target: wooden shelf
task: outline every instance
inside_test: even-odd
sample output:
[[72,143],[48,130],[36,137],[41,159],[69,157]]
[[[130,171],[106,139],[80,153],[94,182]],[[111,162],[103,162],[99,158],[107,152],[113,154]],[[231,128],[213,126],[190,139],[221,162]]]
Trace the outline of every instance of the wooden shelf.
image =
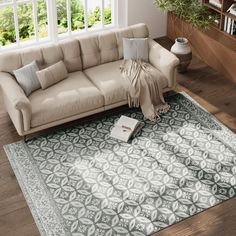
[[224,31],[220,30],[220,29],[215,27],[212,27],[204,33],[210,37],[223,45],[227,48],[235,52],[236,52],[236,35],[231,35]]
[[228,37],[236,41],[236,35],[231,35],[224,31],[221,32],[226,35]]
[[[233,43],[232,47],[235,48],[235,42],[232,41],[236,41],[236,35],[233,35],[229,34],[225,31],[224,30],[225,17],[228,17],[232,19],[232,20],[236,20],[236,15],[229,13],[227,11],[232,4],[236,3],[236,0],[222,0],[222,4],[221,8],[219,8],[209,3],[209,0],[202,0],[202,2],[205,6],[209,8],[209,11],[214,12],[216,13],[214,14],[219,14],[220,16],[218,25],[216,24],[211,27],[212,28],[215,30],[218,30],[222,35],[222,37],[218,36],[219,37],[224,39],[225,38],[229,38]],[[228,40],[226,40],[227,42],[227,46],[231,46],[228,44]]]
[[236,20],[236,15],[234,15],[230,13],[223,12],[222,14],[225,16],[226,16],[234,20]]

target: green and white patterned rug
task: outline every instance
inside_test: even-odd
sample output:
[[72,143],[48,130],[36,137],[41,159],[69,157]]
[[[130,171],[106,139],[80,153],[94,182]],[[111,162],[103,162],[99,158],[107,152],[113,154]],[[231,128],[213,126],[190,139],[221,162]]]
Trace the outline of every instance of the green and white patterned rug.
[[45,236],[58,236],[71,235],[75,236],[92,235],[98,236],[127,235],[139,236],[151,234],[213,206],[235,196],[236,192],[236,136],[197,104],[184,94],[178,94],[167,98],[171,108],[167,114],[163,115],[160,123],[153,123],[144,119],[139,110],[129,110],[123,114],[144,121],[145,125],[139,136],[135,138],[128,144],[110,138],[109,133],[115,121],[120,117],[121,113],[58,131],[52,134],[30,140],[25,143],[19,142],[5,146],[6,152],[41,234]]

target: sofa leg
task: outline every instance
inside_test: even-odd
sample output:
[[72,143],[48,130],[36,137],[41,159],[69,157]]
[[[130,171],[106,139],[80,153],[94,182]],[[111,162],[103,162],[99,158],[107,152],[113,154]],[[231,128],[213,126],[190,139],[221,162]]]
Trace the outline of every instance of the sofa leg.
[[167,98],[170,94],[169,90],[168,92],[165,92],[164,94],[164,98]]
[[27,141],[27,136],[25,135],[24,134],[23,139],[24,142]]
[[169,91],[164,93],[164,98],[166,98],[175,94],[177,93],[174,91]]

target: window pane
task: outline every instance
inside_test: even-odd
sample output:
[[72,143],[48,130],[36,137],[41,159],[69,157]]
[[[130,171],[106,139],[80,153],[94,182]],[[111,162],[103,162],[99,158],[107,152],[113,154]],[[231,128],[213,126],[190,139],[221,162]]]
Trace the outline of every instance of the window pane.
[[90,28],[101,27],[101,0],[92,0],[94,1],[88,0],[88,27]]
[[71,23],[72,31],[84,29],[85,25],[84,12],[84,1],[78,0],[71,0]]
[[38,28],[39,38],[44,38],[48,37],[48,28],[47,11],[46,0],[38,0],[37,3],[37,10]]
[[12,2],[12,0],[0,0],[0,4],[8,3]]
[[57,7],[57,14],[58,28],[58,32],[59,34],[64,33],[66,33],[68,30],[67,13],[66,0],[58,0],[56,1]]
[[112,13],[112,4],[113,4],[112,0],[105,0],[104,5],[104,24],[107,25],[112,24],[112,16],[113,18]]
[[21,4],[17,6],[18,21],[19,33],[20,40],[21,42],[29,40],[35,39],[34,26],[33,16],[32,3],[29,3],[25,4]]
[[16,39],[14,22],[13,7],[3,7],[5,8],[0,8],[0,45],[2,46],[10,44],[16,42]]

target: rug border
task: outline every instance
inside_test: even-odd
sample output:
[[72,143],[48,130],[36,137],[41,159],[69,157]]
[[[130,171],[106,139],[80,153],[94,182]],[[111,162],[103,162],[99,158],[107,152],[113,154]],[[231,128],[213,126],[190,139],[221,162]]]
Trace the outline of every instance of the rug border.
[[[215,135],[224,143],[226,143],[224,138],[226,138],[230,139],[230,143],[227,142],[227,145],[231,146],[232,149],[236,151],[236,133],[235,133],[223,123],[218,119],[211,113],[201,105],[194,99],[184,91],[178,93],[176,94],[181,94],[186,98],[191,101],[193,105],[200,109],[202,111],[212,120],[220,127],[223,129],[220,131],[224,131],[224,135],[228,136],[223,138],[222,139],[222,135],[220,136],[216,133],[214,132]],[[188,110],[188,107],[187,108]]]
[[[12,144],[8,144],[3,146],[5,152],[7,156],[14,173],[16,177],[18,183],[29,208],[31,213],[38,228],[40,235],[45,236],[47,236],[46,230],[45,230],[34,206],[33,207],[33,202],[30,196],[30,195],[26,189],[25,184],[21,180],[21,176],[16,166],[16,164],[14,160],[15,154],[11,152],[12,147],[9,145],[13,145]],[[23,143],[23,141],[19,141],[13,144],[19,143]]]
[[[29,191],[25,185],[24,181],[17,165],[14,159],[17,158],[17,153],[14,149],[14,152],[13,149],[19,145],[20,145],[23,150],[29,155],[29,154],[25,146],[26,145],[24,141],[19,141],[14,143],[6,145],[3,146],[5,152],[15,175],[18,183],[24,196],[31,213],[41,236],[58,235],[57,232],[53,232],[54,227],[51,227],[49,231],[44,225],[46,225],[42,222],[41,217],[38,212],[34,202],[31,196],[30,195]],[[63,236],[72,235],[67,233],[69,232],[64,231],[64,233],[59,236]],[[56,219],[60,225],[63,225],[60,220]],[[45,191],[46,191],[44,185],[42,186],[44,190]],[[47,213],[50,213],[50,209],[48,209]],[[45,195],[48,199],[50,201],[46,193]],[[41,181],[38,183],[42,184]],[[31,164],[31,161],[27,158],[30,162]],[[25,172],[24,175],[26,175]],[[37,176],[38,178],[38,173]]]

